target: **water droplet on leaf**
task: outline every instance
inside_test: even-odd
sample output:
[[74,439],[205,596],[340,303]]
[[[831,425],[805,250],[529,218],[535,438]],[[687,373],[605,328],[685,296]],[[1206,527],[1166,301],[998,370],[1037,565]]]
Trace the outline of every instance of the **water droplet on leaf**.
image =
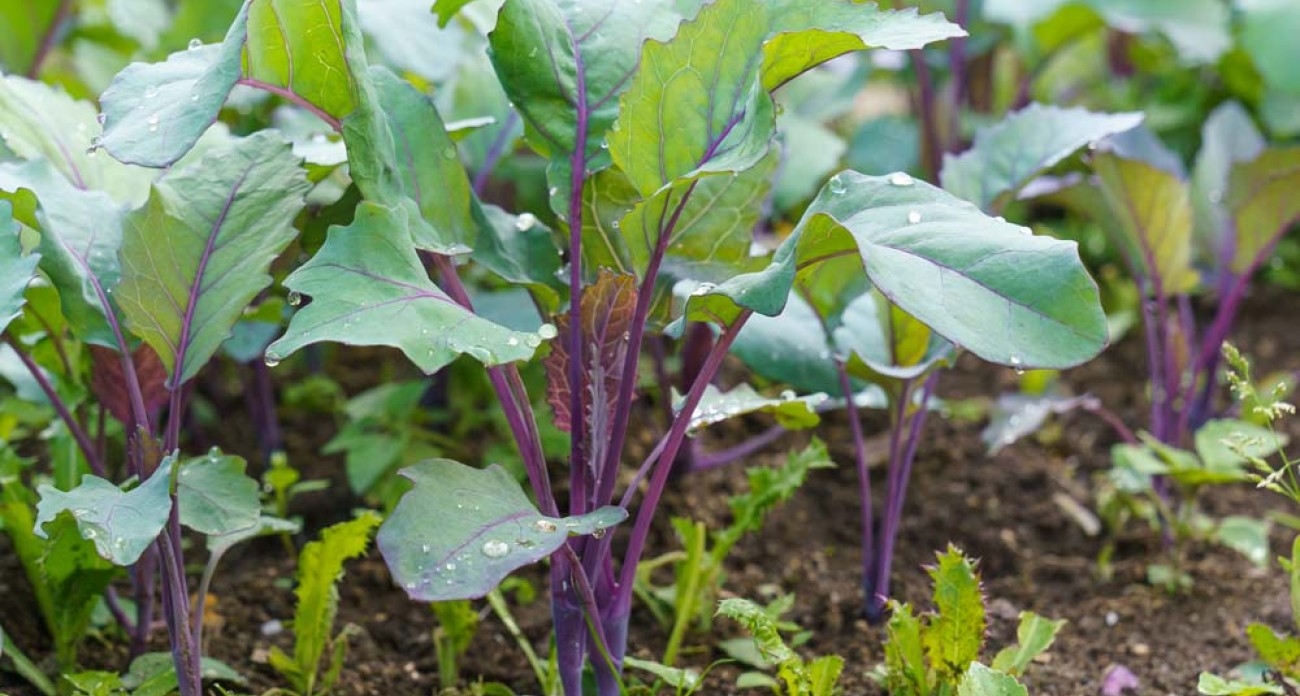
[[516,218],[515,225],[516,230],[523,232],[529,231],[531,229],[537,224],[537,218],[530,213],[523,213]]
[[187,46],[188,50],[192,51],[197,50],[203,46],[202,40],[196,37],[191,39],[190,39]]
[[911,176],[903,172],[899,172],[892,175],[889,180],[890,184],[895,186],[904,187],[913,185],[915,182]]
[[287,298],[288,303],[292,306],[298,306],[301,304],[302,298],[301,294],[297,291],[289,291]]
[[503,557],[509,553],[509,545],[499,540],[489,540],[483,544],[481,551],[484,556],[495,559]]
[[555,338],[558,332],[555,326],[549,323],[545,323],[540,326],[537,331],[537,335],[541,338],[547,340]]
[[143,95],[146,99],[150,99],[156,97],[158,93],[158,88],[154,85],[150,85],[145,88]]
[[846,185],[839,175],[837,175],[831,179],[828,186],[831,193],[836,196],[841,195],[846,191]]
[[106,121],[106,114],[103,112],[99,112],[96,117],[97,122],[102,126]]
[[264,362],[267,367],[273,368],[279,365],[282,359],[278,354],[268,351],[264,357]]
[[919,211],[909,211],[907,218],[909,224],[917,224],[921,222],[922,216]]
[[151,132],[156,132],[158,128],[159,121],[159,117],[157,114],[153,114],[147,119],[148,129]]

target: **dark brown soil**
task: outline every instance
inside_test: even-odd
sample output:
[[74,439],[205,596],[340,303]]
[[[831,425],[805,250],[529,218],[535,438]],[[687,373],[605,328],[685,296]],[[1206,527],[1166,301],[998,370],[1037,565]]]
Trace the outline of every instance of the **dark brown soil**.
[[[1026,677],[1032,694],[1095,694],[1108,667],[1124,664],[1140,678],[1142,694],[1191,694],[1201,670],[1224,672],[1251,656],[1243,628],[1254,620],[1282,629],[1291,626],[1286,584],[1278,568],[1258,572],[1232,551],[1209,547],[1193,549],[1190,571],[1196,581],[1192,590],[1174,597],[1144,583],[1146,564],[1160,556],[1159,540],[1145,529],[1132,529],[1120,539],[1110,580],[1099,579],[1095,560],[1105,540],[1087,536],[1053,499],[1060,493],[1092,506],[1092,476],[1106,468],[1113,435],[1097,420],[1083,414],[1066,417],[1061,426],[990,458],[979,439],[980,424],[931,420],[920,449],[895,560],[895,588],[900,599],[928,606],[929,585],[922,566],[951,541],[980,559],[990,610],[989,653],[1014,640],[1017,612],[1026,609],[1070,621],[1054,647]],[[848,431],[842,418],[831,418],[820,431],[841,467],[815,474],[797,497],[771,515],[764,530],[739,544],[730,560],[725,593],[759,598],[775,589],[798,593],[792,619],[814,633],[804,650],[811,654],[837,653],[845,657],[844,694],[878,693],[865,674],[881,660],[881,632],[861,620],[858,504]],[[338,694],[426,695],[437,688],[432,611],[410,601],[392,585],[381,560],[374,554],[350,565],[341,589],[340,622],[360,625]],[[248,674],[255,692],[281,683],[264,661],[270,645],[290,646],[290,635],[262,636],[265,622],[292,618],[294,562],[275,540],[262,540],[230,554],[214,586],[208,652]],[[1238,341],[1256,358],[1260,371],[1300,370],[1300,333],[1294,325],[1295,298],[1269,291],[1249,304]],[[1090,389],[1131,423],[1143,423],[1141,346],[1130,339],[1066,378],[1076,390]],[[285,423],[296,462],[337,482],[332,491],[301,499],[299,509],[312,529],[345,517],[357,502],[347,497],[339,460],[315,455],[329,428],[306,416]],[[682,514],[719,525],[726,521],[725,497],[744,485],[739,467],[693,475],[666,498],[650,556],[674,549],[667,518]],[[498,621],[489,615],[462,664],[464,677],[506,682],[525,695],[538,691],[522,656]],[[20,570],[6,546],[0,545],[0,620],[19,643],[39,658],[46,649]],[[968,358],[943,380],[941,395],[952,399],[993,395],[1012,386],[1015,375]],[[1260,514],[1286,506],[1269,494],[1245,487],[1214,491],[1207,503],[1214,513]],[[631,653],[653,660],[664,643],[665,632],[644,610],[634,615]],[[682,661],[699,668],[718,656],[708,646],[741,632],[721,619],[711,635],[691,637]],[[516,610],[518,621],[540,651],[545,649],[549,618],[544,599]],[[121,668],[124,648],[90,641],[84,653],[88,667]],[[711,672],[701,694],[732,694],[737,669],[726,665]],[[747,465],[776,462],[785,447],[805,443],[807,435],[790,435]],[[0,688],[14,696],[32,693],[0,674]],[[344,380],[350,391],[376,379],[362,374]],[[1274,549],[1290,543],[1289,534],[1277,531]],[[523,575],[540,584],[544,574],[533,568]]]

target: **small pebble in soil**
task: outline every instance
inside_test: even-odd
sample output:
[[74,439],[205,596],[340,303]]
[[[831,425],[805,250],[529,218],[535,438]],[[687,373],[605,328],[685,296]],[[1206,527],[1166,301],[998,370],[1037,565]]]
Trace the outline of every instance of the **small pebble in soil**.
[[1150,654],[1151,650],[1147,644],[1143,643],[1135,643],[1130,646],[1130,651],[1136,656],[1146,656]]
[[269,661],[269,652],[267,649],[258,647],[254,650],[250,658],[253,663],[260,664],[267,664]]
[[1106,613],[1105,618],[1105,622],[1108,627],[1112,627],[1116,625],[1119,621],[1119,616],[1115,611],[1111,611]]
[[273,619],[261,624],[260,631],[263,636],[270,637],[277,635],[283,632],[284,628],[283,622],[277,619]]

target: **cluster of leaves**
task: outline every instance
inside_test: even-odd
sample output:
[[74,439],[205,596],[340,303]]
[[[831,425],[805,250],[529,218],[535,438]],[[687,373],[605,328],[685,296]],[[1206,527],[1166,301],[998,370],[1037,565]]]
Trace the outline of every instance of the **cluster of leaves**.
[[1027,690],[1016,681],[1037,657],[1049,649],[1065,620],[1053,621],[1027,611],[1021,613],[1017,635],[1018,643],[998,652],[988,667],[978,661],[985,642],[986,618],[984,599],[975,565],[954,546],[939,554],[937,564],[929,570],[934,586],[934,611],[917,616],[908,604],[891,604],[885,662],[880,677],[891,694],[918,696],[955,693],[965,696],[1026,696]]

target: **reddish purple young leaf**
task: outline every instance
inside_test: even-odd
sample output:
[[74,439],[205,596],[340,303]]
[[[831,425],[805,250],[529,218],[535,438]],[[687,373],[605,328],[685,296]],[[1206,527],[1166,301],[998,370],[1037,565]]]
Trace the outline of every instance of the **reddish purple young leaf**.
[[[112,416],[124,424],[133,422],[129,393],[121,359],[117,350],[91,345],[90,349],[93,365],[91,388],[96,397]],[[164,366],[154,350],[143,343],[134,353],[132,358],[144,400],[146,410],[151,412],[165,404],[168,397],[166,386],[167,374]]]
[[[585,288],[581,298],[581,326],[586,364],[582,372],[583,382],[581,386],[587,393],[588,412],[584,421],[590,426],[591,407],[598,401],[609,414],[614,411],[627,349],[628,337],[636,303],[637,291],[634,276],[601,269],[595,283]],[[554,409],[556,426],[563,431],[570,432],[573,420],[569,411],[570,387],[568,373],[571,320],[566,312],[556,317],[557,337],[551,344],[551,354],[543,360],[548,376],[547,399]]]

